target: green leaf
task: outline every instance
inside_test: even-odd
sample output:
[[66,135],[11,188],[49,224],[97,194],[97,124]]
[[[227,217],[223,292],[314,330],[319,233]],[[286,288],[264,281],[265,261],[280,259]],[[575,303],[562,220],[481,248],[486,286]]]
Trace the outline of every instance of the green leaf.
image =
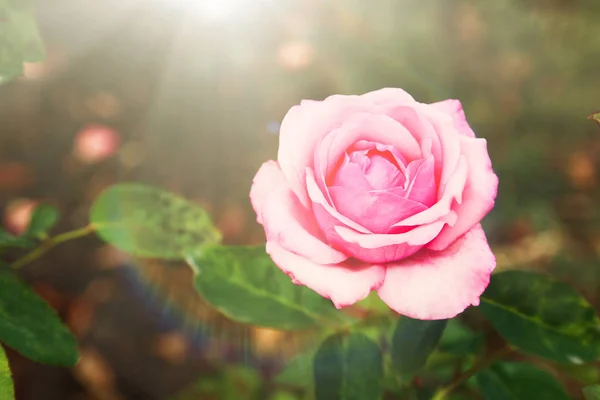
[[188,260],[197,273],[195,280],[195,287],[205,300],[228,317],[236,321],[270,328],[290,330],[308,328],[317,324],[322,320],[339,318],[343,315],[336,310],[330,301],[323,298],[307,287],[296,285],[272,261],[265,251],[264,246],[252,247],[215,246],[206,248],[203,254]]
[[600,385],[591,385],[593,386],[588,386],[586,387],[582,390],[585,400],[600,400]]
[[59,217],[59,213],[57,209],[47,204],[42,204],[36,207],[32,215],[30,223],[24,236],[31,237],[39,237],[47,233],[57,222]]
[[313,386],[312,367],[316,351],[317,350],[311,350],[299,354],[292,358],[284,370],[275,377],[275,382],[287,385],[304,388]]
[[443,333],[448,320],[439,320],[427,321],[414,319],[403,316],[399,318],[392,339],[392,348],[391,352],[392,360],[392,364],[399,373],[405,376],[411,376],[420,370],[426,363],[429,356],[435,348]]
[[213,225],[209,216],[204,209],[183,198],[150,186],[134,183],[113,185],[101,193],[91,208],[90,220],[100,237],[107,242],[135,256],[168,259],[182,259],[192,254],[199,253],[204,245],[218,243],[221,239],[221,235]]
[[597,112],[592,114],[587,118],[594,121],[595,121],[600,124],[600,112]]
[[555,400],[568,400],[569,398],[565,390],[560,383],[555,380],[554,377],[547,372],[529,364],[512,362],[495,364],[490,368],[480,372],[475,376],[477,383],[480,388],[485,400],[530,400],[534,399]]
[[448,353],[458,355],[477,354],[483,345],[483,333],[476,333],[462,324],[458,319],[455,318],[448,321],[447,325],[441,338],[438,345],[438,350]]
[[41,298],[22,282],[10,271],[0,270],[0,341],[32,360],[42,363],[65,366],[73,366],[78,360],[77,342],[71,333],[62,322],[54,310]]
[[40,37],[35,18],[34,2],[31,0],[0,0],[0,83],[8,80],[22,74],[23,62],[35,62],[44,60],[44,53],[43,44]]
[[21,236],[15,236],[1,229],[0,230],[0,248],[31,248],[34,244],[29,238]]
[[546,275],[527,271],[507,271],[493,275],[489,286],[481,298],[480,309],[498,332],[509,342],[527,352],[565,363],[579,364],[597,359],[600,353],[600,321],[593,307],[571,287]]
[[315,394],[316,400],[376,400],[381,398],[383,390],[382,386],[383,372],[383,361],[381,352],[377,344],[366,336],[358,333],[348,334],[338,333],[327,338],[320,346],[314,359],[313,370],[315,386]]
[[7,358],[2,347],[0,345],[0,400],[10,400],[14,399],[14,391],[12,377]]

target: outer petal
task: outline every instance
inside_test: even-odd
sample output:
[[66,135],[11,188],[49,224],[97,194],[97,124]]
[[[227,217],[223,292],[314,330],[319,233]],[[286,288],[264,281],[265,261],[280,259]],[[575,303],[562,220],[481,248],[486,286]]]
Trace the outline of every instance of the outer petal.
[[402,89],[396,88],[383,88],[378,90],[366,93],[362,97],[375,104],[393,104],[397,105],[409,103],[414,103],[415,101],[412,96]]
[[452,99],[448,99],[443,101],[430,104],[435,108],[453,117],[455,126],[462,135],[475,138],[475,134],[468,123],[461,103],[459,100]]
[[278,161],[281,168],[292,189],[299,198],[302,204],[306,206],[310,204],[305,186],[305,167],[312,167],[314,151],[318,142],[332,130],[337,128],[345,121],[357,112],[365,112],[372,104],[358,96],[347,96],[337,95],[329,97],[323,101],[303,101],[300,105],[292,107],[283,119],[280,131],[280,138],[278,156]]
[[448,248],[439,252],[422,250],[412,257],[396,263],[388,264],[385,281],[377,291],[381,299],[398,313],[417,319],[429,320],[453,318],[471,305],[478,305],[480,296],[488,285],[491,273],[497,264],[481,226],[477,225]]
[[276,163],[267,161],[261,168],[255,177],[253,187],[251,191],[251,200],[260,220],[264,226],[268,241],[275,241],[288,250],[320,263],[337,263],[349,258],[343,253],[335,250],[321,240],[319,229],[311,212],[303,207],[296,196],[289,187]]
[[257,222],[262,224],[262,210],[265,202],[269,194],[278,189],[288,185],[279,167],[275,161],[271,160],[262,164],[253,181],[250,192],[250,198],[252,206],[257,215]]
[[446,226],[437,238],[427,246],[433,250],[442,250],[482,220],[485,215],[492,209],[497,195],[498,179],[493,170],[487,150],[487,144],[485,139],[476,139],[463,136],[461,140],[461,148],[463,155],[467,161],[467,180],[462,195],[462,201],[455,203],[452,208],[458,215],[457,223],[453,226]]
[[344,263],[336,265],[324,265],[316,263],[288,251],[275,242],[267,242],[266,249],[276,265],[284,272],[290,276],[295,283],[307,286],[322,296],[331,299],[335,306],[340,308],[351,305],[360,300],[364,299],[374,289],[378,288],[384,280],[385,274],[385,268],[378,265],[355,266]]

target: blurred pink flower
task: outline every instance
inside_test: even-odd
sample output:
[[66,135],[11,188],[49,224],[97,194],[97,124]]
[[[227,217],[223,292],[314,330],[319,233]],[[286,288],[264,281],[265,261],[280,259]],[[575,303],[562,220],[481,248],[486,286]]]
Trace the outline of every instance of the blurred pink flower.
[[267,239],[267,251],[273,260],[295,283],[305,285],[331,300],[339,308],[350,305],[364,298],[373,290],[396,312],[418,319],[442,319],[454,317],[471,305],[478,305],[480,296],[487,286],[496,262],[479,222],[493,207],[499,181],[492,168],[485,140],[477,138],[467,122],[460,101],[450,100],[429,104],[419,103],[401,89],[386,88],[359,96],[334,95],[322,101],[304,101],[290,110],[282,122],[278,160],[264,163],[255,177],[250,195],[258,220],[264,227]]
[[91,125],[86,127],[76,134],[73,151],[74,155],[78,160],[86,164],[95,164],[113,155],[118,149],[120,145],[120,139],[118,134],[114,129],[100,125]]
[[4,215],[4,225],[7,230],[13,234],[20,235],[24,233],[29,225],[33,212],[39,202],[29,199],[18,199],[13,201],[6,207]]

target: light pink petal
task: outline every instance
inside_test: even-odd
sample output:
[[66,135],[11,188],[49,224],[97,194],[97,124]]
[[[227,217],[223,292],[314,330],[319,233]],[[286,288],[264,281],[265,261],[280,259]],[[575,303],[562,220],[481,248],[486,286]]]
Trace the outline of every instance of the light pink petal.
[[412,161],[407,168],[407,172],[409,183],[407,190],[407,198],[429,207],[433,205],[436,201],[438,192],[435,177],[435,168],[433,156],[431,156],[426,159]]
[[321,263],[337,263],[349,258],[343,253],[335,250],[321,240],[319,230],[314,217],[310,211],[304,208],[287,184],[280,169],[275,162],[266,162],[259,170],[255,178],[251,192],[251,201],[259,216],[259,220],[264,226],[268,241],[275,241],[288,250]]
[[371,190],[372,188],[371,184],[367,181],[360,165],[350,161],[350,157],[346,155],[342,165],[333,179],[332,186],[344,186],[360,188],[366,191]]
[[316,182],[313,169],[307,168],[306,173],[306,185],[310,199],[313,203],[313,211],[321,229],[327,236],[327,232],[331,230],[333,225],[338,225],[351,227],[353,229],[365,233],[371,233],[368,229],[346,217],[341,214],[332,206],[319,187]]
[[457,169],[445,187],[438,190],[440,199],[434,205],[423,211],[395,224],[396,227],[405,226],[415,226],[432,223],[447,215],[452,209],[454,202],[461,202],[464,188],[467,180],[468,168],[467,162],[465,157],[461,156],[458,164]]
[[262,224],[262,209],[267,197],[276,190],[283,187],[287,187],[288,185],[277,163],[277,162],[271,160],[262,164],[254,178],[253,181],[250,192],[250,198],[252,206],[257,216],[257,222]]
[[475,138],[475,134],[470,126],[467,121],[461,102],[458,100],[452,99],[448,99],[443,101],[430,104],[435,108],[453,117],[456,127],[460,133],[466,136]]
[[319,141],[332,130],[338,127],[355,113],[364,111],[371,107],[371,103],[357,96],[346,96],[336,95],[329,97],[323,101],[302,101],[301,105],[292,107],[283,119],[280,131],[280,136],[278,156],[278,162],[292,189],[297,195],[304,206],[310,205],[305,186],[305,170],[307,166],[312,167],[314,151]]
[[426,209],[426,206],[418,202],[401,197],[387,191],[365,191],[359,188],[334,186],[329,188],[329,192],[331,196],[334,206],[339,213],[365,227],[370,231],[374,233],[387,233],[391,226],[397,222]]
[[338,226],[334,229],[344,241],[351,244],[355,244],[364,249],[375,250],[387,246],[405,244],[411,246],[422,246],[428,243],[436,237],[442,229],[445,224],[452,223],[456,220],[455,214],[451,212],[447,217],[432,223],[415,227],[407,232],[392,234],[363,234],[354,230],[342,226]]
[[377,105],[382,104],[396,104],[394,105],[410,104],[415,102],[414,98],[404,90],[397,88],[383,88],[378,90],[367,93],[361,96],[365,99]]
[[441,176],[441,172],[442,148],[440,142],[439,136],[428,118],[418,112],[414,106],[405,105],[401,106],[386,104],[374,108],[373,113],[388,115],[407,129],[417,142],[421,143],[425,140],[430,140],[430,151],[436,161],[436,175],[436,179]]
[[448,246],[455,240],[482,220],[485,215],[493,208],[498,188],[498,178],[494,172],[487,150],[487,144],[485,139],[477,139],[464,136],[461,139],[461,148],[468,165],[467,180],[462,195],[462,201],[454,204],[452,208],[458,215],[458,222],[453,226],[445,226],[439,236],[427,246],[433,250],[442,250]]
[[367,297],[370,292],[380,286],[385,277],[385,268],[378,265],[368,266],[352,265],[344,263],[336,265],[324,265],[316,263],[286,250],[275,242],[267,242],[266,249],[274,262],[281,270],[290,276],[294,283],[307,286],[322,296],[331,300],[337,308],[348,306]]
[[487,286],[496,261],[481,227],[477,225],[445,250],[439,252],[423,250],[412,257],[396,263],[388,264],[385,281],[378,290],[379,297],[396,312],[415,319],[430,320],[453,318],[472,305],[477,306],[481,295]]
[[315,166],[320,173],[316,175],[319,180],[320,176],[325,181],[336,172],[336,168],[340,163],[345,152],[355,143],[359,141],[368,141],[393,146],[408,160],[416,159],[421,157],[421,149],[417,141],[402,125],[385,115],[375,115],[363,113],[358,113],[349,118],[340,128],[334,130],[321,141],[315,154],[316,161]]

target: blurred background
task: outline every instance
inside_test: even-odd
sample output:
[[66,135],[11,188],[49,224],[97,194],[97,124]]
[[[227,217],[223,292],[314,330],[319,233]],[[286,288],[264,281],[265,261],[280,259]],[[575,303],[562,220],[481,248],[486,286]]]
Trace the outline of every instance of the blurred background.
[[[46,62],[26,65],[23,77],[0,86],[0,202],[4,226],[16,233],[23,229],[33,206],[42,200],[59,208],[63,216],[56,233],[86,225],[89,205],[103,188],[118,181],[140,181],[177,192],[206,206],[229,244],[256,244],[264,241],[264,232],[256,222],[248,198],[251,181],[261,162],[276,157],[279,123],[289,108],[303,99],[322,99],[331,94],[358,94],[388,86],[404,88],[422,103],[459,98],[477,135],[486,139],[500,183],[497,205],[484,224],[501,268],[544,269],[574,285],[599,309],[600,205],[600,126],[586,117],[600,109],[600,8],[598,0],[431,0],[426,2],[406,0],[39,0],[38,21],[47,52]],[[130,259],[91,237],[62,245],[23,271],[23,275],[59,312],[80,339],[83,361],[73,370],[37,365],[9,352],[20,399],[166,399],[202,377],[219,377],[223,360],[240,360],[270,373],[280,366],[280,351],[291,339],[282,333],[236,326],[202,305],[192,288],[190,271],[186,266]],[[255,384],[241,375],[235,385]]]

